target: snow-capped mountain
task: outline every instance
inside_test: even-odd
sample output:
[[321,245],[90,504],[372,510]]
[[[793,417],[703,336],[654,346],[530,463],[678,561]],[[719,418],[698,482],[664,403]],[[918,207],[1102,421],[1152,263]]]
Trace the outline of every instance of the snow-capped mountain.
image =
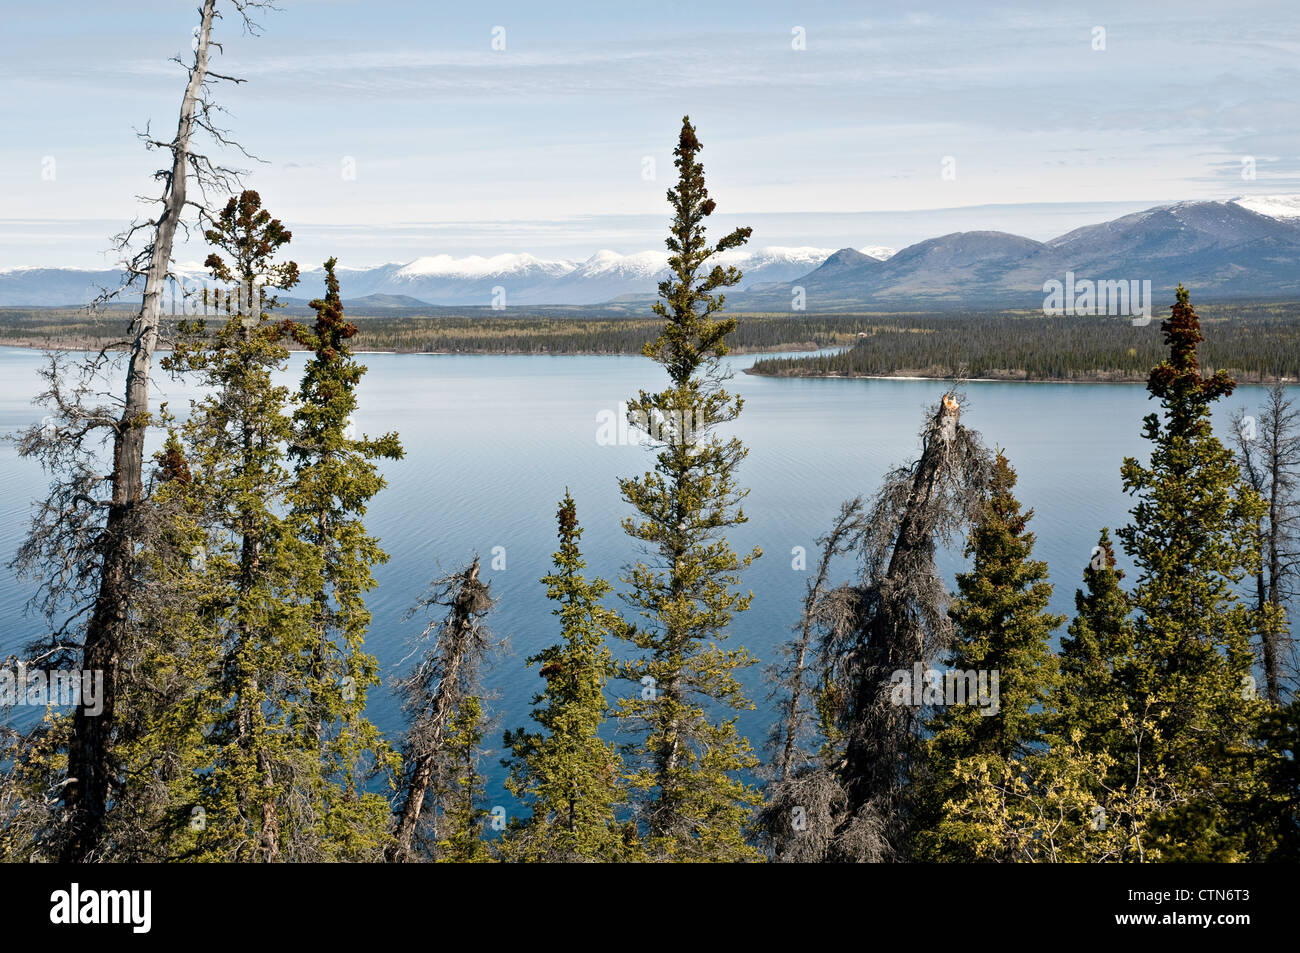
[[594,278],[606,278],[613,277],[632,280],[655,278],[667,268],[668,252],[647,251],[624,255],[610,250],[600,250],[569,273],[571,277]]
[[[389,263],[369,268],[340,268],[338,274],[345,301],[375,295],[402,296],[437,305],[460,306],[488,306],[503,297],[505,305],[577,305],[601,303],[623,296],[652,296],[668,273],[667,251],[644,251],[625,254],[605,249],[584,260],[542,258],[527,253],[457,256],[442,254],[423,256],[407,263]],[[69,306],[93,300],[102,287],[116,287],[120,282],[119,272],[30,267],[0,270],[0,306]],[[741,289],[789,281],[818,267],[834,249],[772,246],[731,250],[718,256],[718,264],[737,266],[743,273]],[[286,297],[307,300],[324,294],[324,274],[320,268],[303,272],[300,283]],[[198,263],[185,263],[174,270],[179,274],[200,279],[207,273]]]
[[1247,209],[1268,217],[1286,221],[1300,220],[1300,194],[1281,194],[1279,195],[1251,196],[1234,199],[1232,203]]
[[[346,299],[373,294],[405,295],[438,305],[489,305],[503,297],[505,305],[580,305],[607,302],[617,297],[655,295],[658,283],[668,275],[667,251],[646,251],[624,254],[603,248],[585,260],[543,259],[526,253],[459,257],[444,254],[422,257],[401,266],[388,265],[360,272],[339,275]],[[834,250],[821,248],[772,246],[752,249],[735,249],[718,256],[717,264],[737,266],[743,273],[740,289],[789,281],[816,268]],[[323,291],[323,274],[317,270],[305,273],[295,297],[313,297]]]
[[[445,254],[420,257],[382,276],[368,293],[405,295],[433,303],[491,305],[495,296],[504,293],[507,304],[537,301],[534,295],[573,270],[573,263],[565,260],[542,259],[526,253],[457,257]],[[305,287],[318,276],[313,272],[303,280]]]

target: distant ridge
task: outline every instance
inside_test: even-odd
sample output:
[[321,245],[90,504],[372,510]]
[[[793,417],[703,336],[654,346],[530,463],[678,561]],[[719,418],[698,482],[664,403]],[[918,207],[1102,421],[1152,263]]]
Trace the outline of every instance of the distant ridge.
[[[1273,195],[1221,201],[1183,202],[1153,208],[1073,230],[1044,243],[998,231],[962,231],[930,238],[897,251],[879,246],[836,249],[778,246],[736,249],[722,255],[719,263],[740,267],[744,279],[727,297],[733,310],[790,311],[800,288],[805,311],[919,307],[1041,307],[1044,283],[1071,273],[1096,280],[1150,280],[1156,296],[1167,296],[1179,281],[1199,295],[1226,298],[1300,298],[1300,195]],[[604,249],[582,261],[540,258],[526,253],[459,257],[443,254],[361,269],[339,269],[342,289],[349,307],[396,310],[431,307],[515,308],[605,306],[639,314],[667,274],[667,252],[647,251],[625,254]],[[115,271],[29,267],[0,270],[0,307],[76,307],[121,282]],[[305,272],[291,298],[304,302],[323,293],[323,275],[318,269]],[[193,266],[179,271],[198,278],[203,272]]]

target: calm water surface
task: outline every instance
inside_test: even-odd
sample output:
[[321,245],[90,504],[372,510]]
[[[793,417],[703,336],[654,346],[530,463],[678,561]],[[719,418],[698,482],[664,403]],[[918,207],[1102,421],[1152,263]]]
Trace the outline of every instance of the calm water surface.
[[[589,572],[613,580],[638,551],[618,525],[630,508],[620,500],[616,479],[646,471],[654,463],[650,451],[634,445],[600,445],[596,417],[642,389],[662,388],[662,370],[644,357],[475,356],[367,354],[356,424],[365,434],[399,431],[407,457],[383,466],[389,485],[373,503],[366,520],[392,558],[375,572],[379,584],[368,600],[375,617],[367,645],[392,675],[422,623],[403,616],[431,579],[479,554],[500,604],[492,628],[511,640],[511,651],[487,676],[499,722],[485,740],[499,744],[499,729],[523,725],[539,678],[522,660],[558,637],[539,577],[551,568],[557,502],[568,488],[577,502]],[[871,494],[887,470],[916,456],[922,413],[944,392],[941,381],[772,379],[739,374],[754,358],[739,356],[731,386],[746,402],[734,431],[751,451],[739,471],[749,521],[729,536],[739,552],[758,546],[765,552],[745,577],[755,596],[751,610],[736,619],[730,635],[766,663],[796,618],[808,573],[792,570],[792,548],[802,546],[815,559],[815,540],[828,529],[843,499]],[[1067,613],[1101,526],[1122,526],[1131,503],[1120,490],[1119,466],[1125,455],[1146,455],[1139,420],[1155,406],[1141,385],[969,383],[969,407],[962,421],[1005,450],[1019,474],[1018,497],[1035,512],[1036,556],[1047,561],[1055,584],[1053,611]],[[11,558],[46,482],[41,470],[0,445],[0,553]],[[39,390],[40,353],[0,347],[0,431],[11,432],[42,417],[32,400]],[[42,619],[23,612],[32,587],[0,569],[0,654],[8,655],[42,632]],[[744,714],[740,724],[757,748],[767,733],[770,711],[760,665],[745,675],[758,710]],[[397,705],[386,689],[371,692],[370,715],[393,738],[403,725]],[[1264,389],[1243,386],[1217,410],[1216,423],[1222,430],[1235,407],[1259,408]],[[174,412],[182,412],[195,392],[163,377],[158,386]],[[507,804],[495,750],[486,760],[492,803]],[[947,577],[964,568],[959,547],[942,559]],[[505,570],[490,569],[494,547],[504,547]],[[286,383],[294,382],[306,356],[295,354]]]

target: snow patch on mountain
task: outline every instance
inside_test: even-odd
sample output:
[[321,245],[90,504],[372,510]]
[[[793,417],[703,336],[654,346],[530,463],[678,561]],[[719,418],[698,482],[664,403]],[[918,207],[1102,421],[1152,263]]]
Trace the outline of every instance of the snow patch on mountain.
[[476,255],[457,258],[446,254],[420,257],[398,269],[393,276],[396,280],[405,280],[435,277],[439,278],[472,279],[517,274],[544,274],[552,276],[561,276],[573,271],[576,266],[571,261],[541,259],[527,253],[512,254],[507,253],[488,257]]
[[1293,221],[1300,220],[1300,194],[1280,194],[1242,197],[1232,200],[1233,204],[1265,216],[1285,221]]
[[668,254],[664,252],[646,251],[629,254],[622,254],[603,248],[574,269],[574,276],[582,278],[598,277],[647,278],[653,277],[667,268]]

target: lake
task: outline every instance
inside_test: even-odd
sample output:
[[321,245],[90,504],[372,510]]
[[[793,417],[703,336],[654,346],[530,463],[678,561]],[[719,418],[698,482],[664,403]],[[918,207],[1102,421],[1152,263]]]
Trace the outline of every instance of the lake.
[[[555,546],[555,510],[567,487],[576,500],[589,572],[615,581],[621,568],[637,557],[636,545],[618,525],[631,509],[620,500],[616,478],[644,472],[653,465],[652,453],[643,447],[597,441],[598,417],[642,389],[660,389],[666,375],[646,358],[630,356],[515,356],[366,354],[356,425],[365,434],[399,431],[407,457],[383,466],[389,485],[374,501],[366,520],[392,558],[375,570],[378,586],[368,600],[375,619],[366,645],[391,675],[423,621],[403,617],[431,579],[463,565],[477,552],[499,603],[491,625],[511,641],[511,652],[485,675],[497,721],[484,740],[495,748],[484,760],[491,804],[509,805],[498,761],[501,728],[523,726],[540,678],[522,660],[559,637],[539,577],[548,571]],[[731,388],[745,398],[744,410],[733,429],[750,450],[739,472],[749,522],[729,536],[738,552],[760,545],[764,553],[744,579],[755,595],[751,610],[735,619],[730,636],[766,664],[791,633],[809,573],[792,569],[792,549],[802,545],[815,565],[816,539],[828,530],[843,499],[872,494],[886,470],[915,458],[923,412],[945,392],[943,382],[906,380],[778,379],[740,374],[754,356],[736,356]],[[971,382],[963,422],[1004,450],[1019,473],[1018,498],[1033,511],[1037,558],[1047,560],[1055,587],[1053,611],[1068,613],[1101,526],[1123,526],[1131,502],[1121,491],[1119,468],[1124,455],[1146,456],[1140,418],[1157,406],[1141,385]],[[18,459],[11,444],[0,445],[0,552],[11,559],[46,480],[37,465]],[[0,347],[0,431],[8,433],[42,418],[32,399],[39,391],[40,352]],[[0,570],[0,610],[9,621],[0,637],[0,654],[11,654],[42,632],[42,619],[22,612],[32,588]],[[760,664],[744,676],[757,709],[742,716],[741,728],[760,749],[772,715]],[[404,723],[388,688],[371,692],[369,715],[395,741]],[[1243,386],[1217,410],[1216,425],[1222,432],[1234,407],[1260,408],[1264,389]],[[161,375],[157,385],[176,413],[195,392]],[[963,568],[959,543],[941,561],[948,579]],[[297,353],[286,383],[294,383],[307,356]],[[505,557],[505,569],[491,569],[494,548]],[[837,578],[847,578],[856,568],[846,559]]]

